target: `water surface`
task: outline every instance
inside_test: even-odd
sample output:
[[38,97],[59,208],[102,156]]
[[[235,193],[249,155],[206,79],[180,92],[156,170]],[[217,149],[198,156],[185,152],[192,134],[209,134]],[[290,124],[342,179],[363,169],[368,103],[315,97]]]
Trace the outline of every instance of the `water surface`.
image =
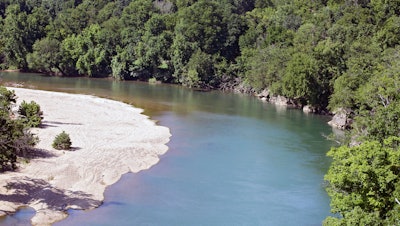
[[135,174],[124,175],[120,181],[106,190],[104,204],[97,209],[90,211],[69,211],[70,217],[54,225],[321,225],[322,220],[329,214],[329,200],[323,187],[323,177],[329,165],[329,161],[325,155],[331,144],[321,135],[330,133],[331,129],[326,123],[327,117],[305,114],[299,110],[278,108],[249,96],[216,92],[197,92],[181,87],[130,82],[120,82],[102,79],[44,77],[39,75],[18,73],[2,73],[0,79],[4,82],[18,82],[40,89],[97,95],[123,101],[145,109],[145,113],[162,125],[170,128],[172,136],[168,145],[170,150],[161,157],[160,163],[148,170]]

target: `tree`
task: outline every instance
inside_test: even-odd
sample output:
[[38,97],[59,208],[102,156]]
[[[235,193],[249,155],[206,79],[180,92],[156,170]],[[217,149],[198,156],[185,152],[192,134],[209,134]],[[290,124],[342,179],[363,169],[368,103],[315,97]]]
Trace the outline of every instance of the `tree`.
[[394,15],[399,15],[400,13],[400,1],[398,0],[371,0],[370,3],[370,7],[371,7],[373,11],[371,14],[374,15],[374,18],[377,24],[380,24],[385,23],[386,19]]
[[193,54],[199,49],[202,53],[213,55],[222,55],[228,34],[227,25],[223,5],[215,1],[206,1],[202,0],[195,3],[190,6],[179,11],[177,21],[175,28],[175,34],[173,43],[171,47],[171,57],[174,68],[174,76],[178,82],[182,82],[186,67]]
[[8,67],[21,68],[27,68],[27,63],[25,57],[28,52],[29,52],[29,48],[27,40],[29,36],[27,16],[26,12],[21,12],[19,5],[9,5],[6,10],[6,18],[4,19],[3,32],[2,30],[3,51],[5,58]]
[[356,97],[359,105],[358,114],[356,118],[354,128],[356,132],[356,136],[363,136],[362,139],[377,140],[381,141],[390,136],[400,136],[400,83],[399,85],[400,77],[398,72],[400,69],[399,58],[400,60],[400,48],[390,49],[384,51],[382,59],[379,63],[373,77],[366,83],[358,89]]
[[36,40],[43,39],[46,35],[46,27],[49,23],[50,19],[50,17],[48,13],[44,8],[40,7],[35,7],[30,14],[27,15],[27,20],[28,32],[29,36],[28,36],[26,41],[29,47],[28,49],[31,53],[32,47]]
[[168,81],[170,77],[163,77],[161,71],[169,71],[169,65],[166,63],[170,60],[168,51],[172,43],[172,33],[168,31],[166,26],[165,19],[167,17],[159,14],[153,14],[153,16],[146,22],[144,30],[145,30],[140,42],[138,44],[135,49],[135,51],[137,58],[134,64],[138,71],[146,71],[154,77],[164,81]]
[[0,111],[9,112],[11,111],[12,105],[16,103],[16,96],[14,91],[6,90],[8,89],[0,85]]
[[37,127],[41,124],[43,112],[40,109],[40,107],[36,102],[32,101],[30,103],[23,101],[20,106],[18,112],[21,116],[23,116],[24,123],[29,127]]
[[21,10],[19,4],[14,4],[7,7],[2,33],[3,49],[7,66],[13,68],[26,69],[28,65],[26,58],[26,55],[30,52],[32,52],[32,48],[35,41],[45,36],[45,28],[48,23],[49,18],[45,10],[39,7],[33,9],[30,15],[26,12]]
[[178,22],[175,29],[176,33],[184,36],[186,41],[194,44],[207,54],[214,54],[219,52],[223,47],[223,45],[227,36],[226,18],[223,17],[224,13],[223,6],[215,1],[206,1],[200,0],[178,14]]
[[[148,63],[148,59],[142,59],[137,51],[140,50],[142,55],[147,55],[147,47],[145,43],[140,44],[143,38],[145,31],[145,24],[152,16],[156,11],[151,0],[139,0],[137,1],[132,1],[123,11],[119,21],[121,28],[120,35],[121,39],[120,43],[116,47],[116,54],[112,55],[111,65],[113,78],[122,79],[139,79],[143,77],[148,78],[148,73],[142,71],[145,68]],[[150,58],[154,56],[154,54],[149,54]],[[153,42],[157,40],[150,40]]]
[[13,91],[10,91],[3,87],[0,87],[0,152],[0,170],[11,170],[16,168],[17,155],[18,156],[24,155],[26,150],[32,147],[36,143],[37,139],[27,130],[25,125],[22,120],[18,119],[11,119],[11,107],[12,103],[15,103],[15,95]]
[[377,32],[376,37],[377,41],[382,47],[386,49],[387,48],[394,47],[399,44],[400,44],[400,37],[399,39],[400,33],[400,17],[396,15],[397,16],[393,16],[386,20],[384,24],[381,29]]
[[118,45],[116,48],[116,55],[113,56],[111,61],[112,75],[115,79],[122,80],[127,79],[131,79],[135,77],[134,75],[133,62],[132,56],[134,56],[134,49],[133,45],[128,45],[123,48],[122,47]]
[[[106,1],[102,0],[95,1],[91,0],[85,0],[81,1],[75,1],[73,5],[58,13],[56,17],[48,27],[49,33],[49,37],[56,39],[61,41],[69,36],[74,34],[78,34],[91,25],[97,23],[97,18],[99,10],[106,5]],[[76,4],[78,2],[81,4]]]
[[181,82],[185,85],[189,87],[196,88],[212,88],[218,84],[217,77],[215,73],[214,63],[211,55],[205,53],[199,50],[197,50],[191,57],[187,65],[187,72],[183,74]]
[[66,73],[60,65],[62,58],[60,46],[60,42],[58,40],[47,37],[34,42],[36,43],[33,46],[33,52],[27,55],[27,61],[30,69],[47,73],[60,73],[66,76]]
[[316,104],[318,97],[318,84],[317,77],[319,76],[318,71],[318,63],[312,56],[302,53],[295,53],[292,57],[292,59],[288,62],[286,72],[283,78],[283,92],[286,96],[294,99],[298,99],[303,104],[309,104],[306,102],[310,102],[310,104]]
[[198,1],[196,0],[172,0],[172,1],[176,6],[179,9],[177,10],[188,7]]
[[[397,223],[400,216],[399,205],[396,201],[396,198],[400,197],[400,137],[388,137],[381,143],[377,141],[368,141],[354,147],[342,146],[338,148],[333,148],[328,152],[328,156],[332,157],[333,161],[324,179],[328,182],[327,191],[331,199],[331,204],[332,212],[340,214],[343,218],[337,219],[330,217],[325,221],[325,225],[386,225],[386,221],[390,221],[397,217]],[[369,222],[375,224],[364,224]]]
[[283,76],[284,76],[286,65],[290,58],[290,53],[288,49],[279,47],[279,46],[272,45],[263,49],[259,49],[255,50],[251,49],[243,50],[242,52],[242,56],[246,65],[243,66],[246,67],[244,77],[246,82],[258,91],[267,88],[275,94],[282,94],[282,85],[281,85]]
[[122,44],[127,45],[130,43],[136,44],[139,40],[144,31],[144,27],[146,22],[150,19],[152,14],[155,10],[151,0],[136,0],[138,1],[133,1],[124,9],[120,19],[121,26],[124,28],[121,32],[122,38]]
[[87,75],[90,77],[95,76],[102,76],[107,75],[111,72],[110,67],[110,59],[107,55],[107,52],[103,45],[104,41],[102,39],[100,26],[97,24],[93,24],[83,30],[81,34],[75,35],[70,36],[63,41],[62,45],[63,51],[67,53],[71,57],[70,61],[76,62],[75,63],[76,68],[80,74]]
[[380,49],[376,43],[371,43],[370,40],[357,40],[352,43],[346,53],[343,57],[346,58],[346,66],[347,70],[343,72],[343,74],[334,81],[334,91],[330,100],[330,108],[333,109],[340,107],[346,107],[358,109],[357,90],[369,81],[369,80],[379,68],[379,64],[381,56]]

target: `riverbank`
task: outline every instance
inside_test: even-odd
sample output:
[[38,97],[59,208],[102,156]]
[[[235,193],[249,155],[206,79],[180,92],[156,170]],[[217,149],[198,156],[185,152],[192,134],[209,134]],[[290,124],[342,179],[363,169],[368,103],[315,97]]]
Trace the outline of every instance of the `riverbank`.
[[[35,151],[37,156],[26,164],[21,164],[17,172],[8,172],[0,174],[0,213],[10,214],[23,206],[30,206],[36,210],[36,214],[31,221],[33,225],[48,225],[67,217],[66,210],[71,209],[92,209],[101,205],[105,188],[119,180],[122,174],[147,169],[159,161],[159,156],[165,153],[168,148],[165,144],[169,141],[170,133],[168,128],[158,126],[146,116],[141,114],[142,110],[120,102],[84,95],[77,95],[51,92],[16,88],[10,88],[15,90],[19,102],[33,100],[39,104],[44,114],[43,127],[32,131],[40,138]],[[71,136],[73,151],[59,151],[52,148],[51,144],[55,136],[64,130]]]

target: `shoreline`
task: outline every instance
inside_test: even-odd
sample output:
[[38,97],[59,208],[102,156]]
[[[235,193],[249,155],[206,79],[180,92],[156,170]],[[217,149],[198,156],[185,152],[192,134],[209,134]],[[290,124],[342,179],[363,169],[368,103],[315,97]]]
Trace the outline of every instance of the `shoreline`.
[[[158,163],[160,155],[164,154],[168,149],[167,144],[171,135],[168,128],[157,125],[146,116],[142,114],[143,110],[121,102],[86,95],[62,93],[7,87],[14,90],[18,98],[17,105],[24,100],[28,102],[33,101],[39,104],[43,113],[42,128],[35,128],[31,131],[41,139],[35,147],[38,157],[29,160],[28,164],[21,163],[16,172],[7,172],[0,174],[0,214],[13,214],[20,208],[26,206],[34,208],[37,212],[31,220],[32,225],[50,225],[67,217],[66,210],[71,209],[78,209],[87,210],[95,208],[101,205],[104,198],[104,191],[106,187],[117,182],[123,174],[130,172],[135,173],[149,168]],[[67,132],[71,136],[73,151],[58,151],[51,147],[54,137],[63,131]]]
[[19,69],[3,69],[5,70],[0,70],[0,72],[21,72],[21,70]]

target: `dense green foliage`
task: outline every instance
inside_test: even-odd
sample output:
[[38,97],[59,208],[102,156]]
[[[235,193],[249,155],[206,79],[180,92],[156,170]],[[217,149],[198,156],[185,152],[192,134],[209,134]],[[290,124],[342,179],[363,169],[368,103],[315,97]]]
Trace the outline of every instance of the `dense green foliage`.
[[16,168],[17,157],[25,155],[25,152],[35,144],[36,140],[27,130],[27,126],[24,120],[16,118],[11,118],[12,112],[12,106],[16,101],[16,97],[13,91],[10,91],[3,87],[0,87],[0,171],[2,171]]
[[42,112],[40,109],[40,107],[36,102],[32,101],[29,103],[23,101],[19,107],[18,113],[22,116],[25,123],[28,127],[37,127],[41,124],[42,118]]
[[343,219],[329,218],[325,221],[326,225],[399,225],[400,221],[400,206],[395,199],[400,197],[400,137],[388,137],[382,144],[378,141],[367,141],[358,146],[351,147],[343,146],[338,148],[334,148],[328,152],[329,156],[333,157],[333,162],[325,178],[329,181],[328,194],[332,197],[331,206],[333,212],[342,214]]
[[[354,113],[354,121],[349,136],[352,144],[361,144],[352,147],[348,144],[336,149],[332,149],[329,155],[335,160],[326,178],[334,212],[338,213],[343,219],[328,218],[325,223],[342,225],[363,224],[376,225],[389,223],[397,224],[394,219],[399,218],[398,207],[393,201],[399,185],[393,175],[398,176],[396,162],[393,157],[398,149],[395,145],[400,133],[400,0],[239,0],[118,0],[114,1],[70,0],[57,1],[53,0],[0,0],[0,59],[2,68],[17,68],[67,76],[83,75],[97,77],[111,76],[117,79],[129,79],[178,83],[190,87],[207,89],[245,87],[256,92],[266,89],[273,95],[284,95],[300,106],[310,105],[319,112],[332,111],[339,108],[351,109]],[[382,185],[384,180],[392,187]],[[355,172],[347,177],[343,173]]]
[[70,149],[72,144],[69,134],[67,134],[64,130],[63,132],[57,135],[54,140],[52,144],[53,148],[60,150],[68,150]]
[[397,61],[390,61],[379,69],[379,74],[372,75],[371,79],[360,88],[355,100],[358,107],[354,109],[357,113],[349,135],[355,146],[348,144],[329,150],[328,155],[334,159],[325,178],[328,184],[327,190],[332,199],[331,206],[333,212],[341,214],[342,218],[336,218],[330,217],[325,220],[325,225],[400,225],[400,203],[395,201],[399,199],[400,185],[400,97],[399,61],[397,50],[390,50],[389,59],[397,58]]
[[398,45],[400,41],[400,1],[373,0],[363,1],[336,1],[330,0],[308,1],[300,0],[290,1],[246,0],[135,0],[97,1],[89,0],[75,1],[71,0],[57,1],[0,0],[0,7],[0,48],[2,69],[17,68],[67,76],[83,75],[97,77],[112,76],[118,79],[131,79],[147,81],[151,78],[161,82],[177,83],[196,88],[231,88],[237,85],[249,87],[256,92],[267,88],[274,95],[286,96],[299,105],[312,105],[317,111],[334,110],[339,107],[358,109],[362,104],[363,94],[370,84],[383,74],[390,77],[396,68]]

